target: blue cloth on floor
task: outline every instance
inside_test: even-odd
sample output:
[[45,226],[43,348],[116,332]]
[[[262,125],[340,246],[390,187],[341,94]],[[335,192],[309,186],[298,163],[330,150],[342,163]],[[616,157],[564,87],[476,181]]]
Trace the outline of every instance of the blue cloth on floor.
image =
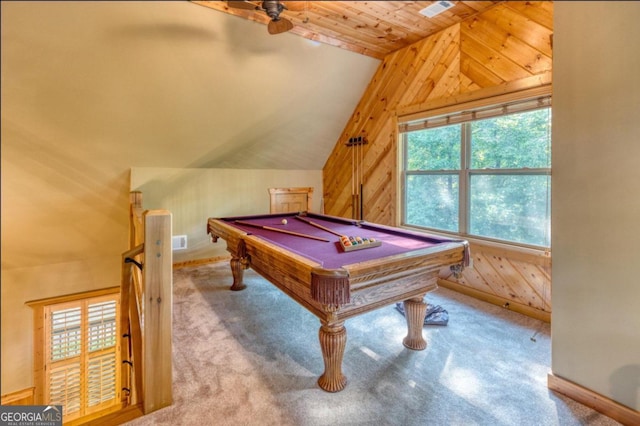
[[[427,304],[427,309],[424,321],[424,325],[440,325],[447,326],[449,318],[448,312],[439,305]],[[396,302],[396,309],[403,315],[405,315],[404,306],[404,302]]]

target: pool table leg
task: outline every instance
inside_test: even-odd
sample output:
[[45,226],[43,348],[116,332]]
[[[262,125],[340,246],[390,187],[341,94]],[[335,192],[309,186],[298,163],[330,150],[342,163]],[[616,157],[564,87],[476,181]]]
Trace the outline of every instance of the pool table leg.
[[242,258],[232,257],[230,264],[233,277],[233,283],[229,290],[236,291],[242,290],[247,287],[243,282],[243,273],[245,268],[243,264]]
[[424,300],[424,296],[404,300],[404,308],[408,329],[408,333],[403,342],[404,346],[413,350],[425,350],[427,343],[422,334],[424,321],[426,314],[427,305]]
[[346,344],[346,329],[343,321],[332,323],[323,323],[319,330],[319,338],[325,366],[325,370],[318,380],[318,385],[324,390],[330,392],[337,392],[343,390],[346,386],[347,382],[347,378],[342,374],[341,367]]
[[240,240],[233,251],[229,245],[227,249],[231,254],[231,258],[230,263],[233,279],[234,280],[230,290],[235,291],[245,290],[246,286],[243,282],[243,271],[249,267],[249,261],[244,240]]

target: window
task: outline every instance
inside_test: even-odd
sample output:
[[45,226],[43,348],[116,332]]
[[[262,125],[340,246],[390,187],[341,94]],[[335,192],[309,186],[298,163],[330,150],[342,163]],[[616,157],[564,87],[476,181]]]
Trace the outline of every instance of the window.
[[56,300],[55,303],[41,305],[42,316],[35,315],[43,320],[42,351],[43,373],[40,380],[43,404],[52,405],[62,405],[65,422],[108,409],[119,407],[120,397],[120,377],[121,373],[119,343],[119,294],[109,294],[93,297],[64,301]]
[[551,132],[551,116],[550,96],[467,111],[401,124],[404,153],[404,224],[527,245],[545,247],[550,246]]

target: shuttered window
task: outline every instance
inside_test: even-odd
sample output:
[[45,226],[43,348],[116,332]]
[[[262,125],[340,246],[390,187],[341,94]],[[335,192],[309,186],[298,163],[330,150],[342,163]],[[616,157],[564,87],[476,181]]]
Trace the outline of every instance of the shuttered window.
[[118,333],[119,301],[117,295],[109,295],[44,306],[45,330],[45,383],[44,396],[46,404],[63,406],[64,421],[76,419],[114,406],[120,402],[120,357],[118,349]]

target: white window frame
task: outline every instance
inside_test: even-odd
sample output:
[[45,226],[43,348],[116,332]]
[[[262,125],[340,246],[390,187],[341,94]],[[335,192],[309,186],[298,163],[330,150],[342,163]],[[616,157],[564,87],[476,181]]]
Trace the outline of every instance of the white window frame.
[[[400,213],[401,226],[428,230],[432,232],[458,235],[466,238],[493,242],[509,246],[529,248],[547,251],[551,248],[547,244],[542,246],[478,235],[470,234],[470,199],[471,191],[470,184],[472,176],[489,175],[534,175],[551,176],[551,168],[485,169],[471,169],[471,122],[519,112],[532,111],[551,107],[551,95],[549,90],[536,91],[535,96],[526,96],[508,95],[499,98],[499,100],[484,99],[468,104],[421,112],[399,118],[401,180],[400,178]],[[453,231],[426,227],[407,223],[407,211],[406,184],[408,177],[414,175],[456,175],[459,181],[458,206],[458,231]],[[408,155],[407,150],[407,137],[409,132],[432,128],[442,127],[450,125],[461,125],[460,158],[460,169],[407,171],[406,168]],[[547,239],[550,246],[550,234]],[[548,208],[550,211],[550,194]]]

